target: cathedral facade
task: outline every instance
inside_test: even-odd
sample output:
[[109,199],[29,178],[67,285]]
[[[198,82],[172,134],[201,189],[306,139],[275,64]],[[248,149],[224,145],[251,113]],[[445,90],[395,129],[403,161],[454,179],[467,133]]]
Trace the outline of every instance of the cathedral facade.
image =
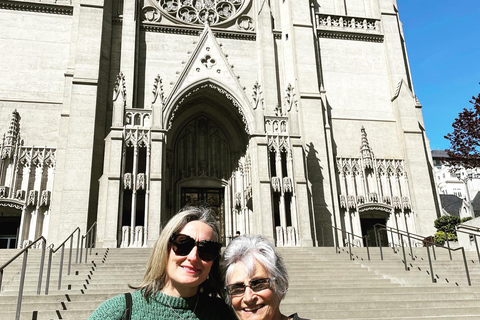
[[[97,247],[131,247],[152,246],[166,221],[184,205],[207,205],[215,211],[225,245],[238,230],[242,234],[263,234],[278,246],[319,246],[344,245],[349,233],[365,237],[376,223],[422,235],[432,235],[438,212],[429,145],[424,128],[421,107],[414,94],[402,28],[395,0],[99,0],[15,1],[0,0],[0,18],[2,57],[0,64],[0,128],[4,134],[0,152],[0,239],[3,247],[20,246],[44,235],[50,243],[61,243],[77,226],[83,231],[95,225]],[[390,235],[390,244],[399,241]],[[356,238],[354,245],[365,245]]]

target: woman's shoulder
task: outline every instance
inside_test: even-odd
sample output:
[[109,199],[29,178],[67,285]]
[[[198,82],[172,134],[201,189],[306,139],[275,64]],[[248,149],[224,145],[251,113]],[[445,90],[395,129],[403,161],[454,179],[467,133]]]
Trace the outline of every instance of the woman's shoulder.
[[236,319],[233,312],[230,307],[226,304],[224,300],[218,297],[212,297],[207,295],[201,294],[201,303],[204,308],[213,312],[214,317],[211,319]]
[[298,320],[309,320],[305,318],[300,318],[296,312],[295,314],[293,314],[288,317],[289,319]]
[[[125,312],[126,304],[125,294],[121,294],[107,300],[100,304],[97,309],[93,312],[89,318],[89,320],[118,320],[123,318]],[[135,291],[132,295],[137,295]]]

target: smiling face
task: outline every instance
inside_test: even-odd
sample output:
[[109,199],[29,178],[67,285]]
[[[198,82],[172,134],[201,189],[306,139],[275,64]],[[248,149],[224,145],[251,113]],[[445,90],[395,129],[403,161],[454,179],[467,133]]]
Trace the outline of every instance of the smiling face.
[[[214,261],[204,261],[200,259],[197,253],[197,245],[185,256],[177,256],[170,246],[169,252],[169,256],[166,269],[166,282],[162,291],[167,295],[185,297],[189,297],[194,296],[197,292],[198,286],[206,280]],[[197,241],[208,240],[213,241],[217,241],[215,234],[211,227],[200,221],[191,221],[182,228],[179,233],[189,236]]]
[[[231,296],[232,305],[239,320],[272,320],[283,319],[279,309],[280,301],[276,295],[273,287],[256,292],[252,291],[250,287],[246,287],[244,295],[235,295]],[[263,278],[271,278],[271,277],[265,268],[256,260],[253,274],[249,275],[246,267],[241,261],[235,264],[229,280],[227,284],[234,284],[238,283],[248,285],[251,280]]]

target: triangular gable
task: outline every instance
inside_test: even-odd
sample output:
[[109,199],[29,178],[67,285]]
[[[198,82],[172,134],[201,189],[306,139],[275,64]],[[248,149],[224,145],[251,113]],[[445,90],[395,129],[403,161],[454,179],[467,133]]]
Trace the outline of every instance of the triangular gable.
[[227,59],[216,39],[210,27],[206,25],[200,37],[196,47],[185,66],[174,86],[166,102],[165,106],[168,108],[175,99],[187,89],[199,83],[204,83],[210,81],[218,84],[226,89],[238,99],[240,104],[246,106],[251,106],[247,98],[245,92]]
[[414,98],[414,96],[412,92],[408,86],[402,78],[397,85],[397,87],[393,97],[391,99],[392,102],[396,100],[401,94],[407,94],[409,98]]

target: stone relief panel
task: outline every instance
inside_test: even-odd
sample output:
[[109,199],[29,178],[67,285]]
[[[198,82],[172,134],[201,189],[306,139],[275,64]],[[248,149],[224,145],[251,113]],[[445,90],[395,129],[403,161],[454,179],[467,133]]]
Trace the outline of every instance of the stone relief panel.
[[[212,26],[236,20],[240,14],[242,14],[249,5],[252,0],[155,0],[156,5],[162,10],[164,16],[171,18],[175,21],[183,24],[200,25],[207,23]],[[147,21],[159,21],[162,15],[149,8],[148,10],[144,10],[144,16]],[[239,28],[245,30],[251,30],[253,23],[251,20],[245,18],[236,22]]]

